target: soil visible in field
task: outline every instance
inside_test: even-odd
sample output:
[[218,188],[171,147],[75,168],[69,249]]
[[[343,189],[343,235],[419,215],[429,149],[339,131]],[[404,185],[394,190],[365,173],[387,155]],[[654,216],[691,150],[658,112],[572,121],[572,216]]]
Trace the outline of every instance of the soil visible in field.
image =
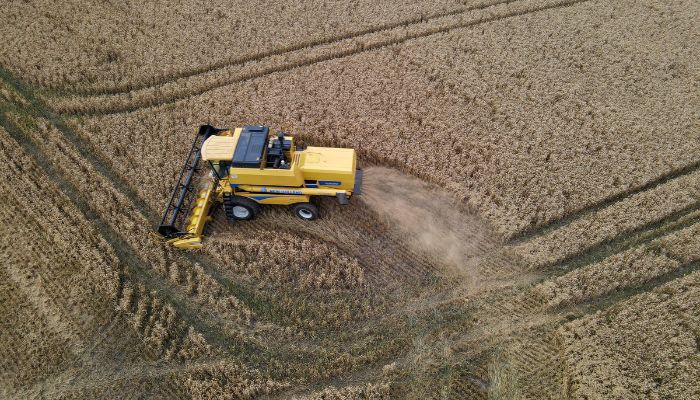
[[463,281],[476,285],[482,279],[479,275],[478,267],[487,253],[493,251],[499,243],[492,230],[476,213],[467,210],[459,204],[457,198],[439,187],[393,169],[382,167],[369,167],[364,172],[363,192],[361,196],[362,206],[366,206],[384,219],[385,223],[400,232],[406,241],[419,252],[428,254],[450,268],[446,272],[458,274]]

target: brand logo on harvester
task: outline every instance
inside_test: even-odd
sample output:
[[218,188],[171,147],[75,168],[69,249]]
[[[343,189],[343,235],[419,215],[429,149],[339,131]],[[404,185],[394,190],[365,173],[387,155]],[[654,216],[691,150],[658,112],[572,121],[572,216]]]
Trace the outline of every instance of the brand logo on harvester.
[[287,194],[303,194],[302,191],[296,190],[273,189],[269,189],[265,187],[261,187],[260,192],[262,193],[266,193]]
[[340,186],[342,182],[338,181],[318,181],[319,185],[334,186]]
[[300,191],[294,190],[290,190],[272,189],[268,189],[267,192],[269,193],[288,194],[302,194],[302,192]]

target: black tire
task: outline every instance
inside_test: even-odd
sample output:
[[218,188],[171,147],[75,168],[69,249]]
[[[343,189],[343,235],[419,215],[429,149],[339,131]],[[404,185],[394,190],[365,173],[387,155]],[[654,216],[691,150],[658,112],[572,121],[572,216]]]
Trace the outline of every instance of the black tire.
[[294,205],[293,210],[294,215],[303,220],[309,221],[317,219],[319,215],[318,207],[312,203],[299,203]]
[[260,213],[261,209],[259,204],[253,200],[242,196],[225,196],[223,203],[228,219],[233,220],[250,220],[256,217]]

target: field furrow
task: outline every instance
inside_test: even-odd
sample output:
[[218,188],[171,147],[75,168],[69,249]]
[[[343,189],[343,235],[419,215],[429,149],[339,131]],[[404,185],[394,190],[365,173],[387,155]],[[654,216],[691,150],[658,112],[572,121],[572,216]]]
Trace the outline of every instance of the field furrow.
[[591,214],[595,213],[612,206],[631,197],[640,193],[656,189],[657,187],[675,179],[694,172],[700,169],[700,160],[661,176],[638,187],[621,192],[580,209],[572,212],[564,216],[514,234],[507,242],[512,245],[517,245],[534,239],[566,226]]
[[[0,324],[0,398],[335,399],[679,399],[700,398],[696,383],[700,377],[700,124],[699,118],[700,2],[689,0],[386,0],[310,0],[286,2],[227,0],[86,2],[26,0],[3,5],[0,18],[0,132]],[[312,196],[320,215],[311,222],[295,217],[291,207],[264,205],[251,221],[230,221],[220,203],[211,210],[200,250],[175,249],[154,231],[200,125],[229,128],[260,124],[293,137],[297,150],[312,147],[353,148],[363,176],[361,195],[353,189],[348,206],[331,197]],[[311,186],[311,148],[285,171],[260,165],[263,202],[279,190],[271,176],[289,174]],[[201,162],[188,195],[192,199],[208,178],[209,163]],[[335,170],[334,151],[320,153],[318,161]],[[238,194],[240,173],[230,170],[231,189]],[[328,170],[328,179],[346,181]]]
[[[277,54],[422,22],[432,19],[460,13],[471,8],[482,8],[504,0],[469,1],[407,2],[392,1],[381,3],[364,0],[350,4],[342,1],[323,2],[316,1],[293,4],[255,4],[237,1],[223,5],[198,1],[187,6],[163,4],[158,7],[137,7],[133,4],[97,4],[86,11],[78,1],[70,1],[29,21],[27,17],[42,5],[36,2],[14,4],[6,10],[8,22],[3,31],[21,50],[14,53],[0,52],[0,60],[35,83],[67,92],[93,94],[126,92],[198,74],[210,70],[257,60]],[[74,43],[42,44],[42,51],[57,58],[62,68],[47,72],[31,58],[31,49],[37,45],[18,33],[25,27],[35,24],[52,27],[55,37],[76,41],[76,34],[82,42],[83,48],[74,48]],[[168,27],[175,25],[190,41],[182,42]],[[77,13],[89,13],[88,21],[101,21],[106,23],[88,23],[77,17]],[[260,31],[261,27],[273,27],[276,34],[269,36]],[[161,36],[156,37],[148,33],[152,29],[161,30]],[[110,40],[99,40],[106,33]]]
[[631,288],[639,287],[648,282],[662,281],[690,268],[700,257],[700,244],[697,233],[700,222],[686,228],[614,255],[539,284],[533,290],[535,296],[540,298],[550,307],[559,307],[569,304],[573,304]]
[[[680,384],[688,379],[696,379],[699,375],[697,345],[700,326],[690,310],[697,308],[698,297],[697,272],[640,295],[633,297],[606,310],[566,324],[561,330],[564,343],[564,355],[569,373],[567,377],[568,397],[608,397],[613,396],[636,397],[655,397],[692,398],[698,395],[696,386]],[[618,371],[621,380],[608,380],[610,371]]]
[[556,8],[569,7],[589,0],[519,0],[517,1],[499,1],[479,7],[468,8],[463,12],[471,15],[463,16],[459,13],[450,13],[445,16],[427,19],[416,24],[400,25],[394,29],[373,31],[360,36],[313,46],[309,49],[305,47],[288,52],[273,54],[254,63],[236,64],[226,67],[216,68],[209,72],[194,76],[184,82],[174,81],[155,88],[129,92],[121,95],[109,95],[98,97],[43,97],[50,108],[58,113],[76,116],[90,116],[133,112],[143,108],[167,105],[193,96],[205,94],[216,88],[249,81],[270,75],[320,63],[344,58],[366,52],[376,51],[412,40],[446,32],[454,29],[469,28],[478,25]]
[[531,268],[536,269],[550,268],[559,264],[576,264],[577,261],[600,249],[604,250],[607,245],[619,237],[627,238],[637,233],[658,229],[697,210],[700,206],[700,171],[691,171],[652,189],[638,193],[630,197],[570,223],[556,230],[514,247],[515,251],[522,255]]
[[81,96],[129,94],[142,89],[152,89],[157,86],[161,86],[177,80],[181,80],[209,73],[226,68],[241,67],[253,62],[258,62],[264,59],[311,48],[329,45],[373,34],[394,30],[398,28],[405,29],[413,25],[426,24],[434,20],[465,13],[470,11],[482,9],[513,2],[518,0],[491,0],[489,1],[474,2],[472,4],[450,10],[427,14],[412,15],[405,19],[380,25],[357,31],[310,40],[289,46],[285,46],[267,51],[245,56],[232,60],[224,60],[209,64],[190,70],[151,79],[149,83],[130,83],[124,86],[105,87],[101,89],[80,91],[73,88],[59,90],[59,93],[77,94]]
[[[78,197],[78,193],[87,193],[78,189],[68,180],[64,178],[62,172],[46,162],[42,168],[52,180],[57,183],[63,193],[85,214],[87,219],[92,221],[100,235],[114,250],[122,265],[128,268],[125,273],[134,275],[139,282],[148,282],[150,288],[157,288],[159,295],[164,297],[170,302],[177,304],[178,313],[184,314],[186,319],[194,318],[197,314],[189,310],[189,306],[182,300],[182,296],[170,290],[167,284],[160,283],[140,257],[130,251],[130,247],[111,226],[103,222],[92,206],[88,205],[84,199]],[[20,129],[7,119],[3,117],[0,121],[7,130],[28,153],[34,156],[36,160],[50,160],[51,157],[46,156],[39,147],[30,145],[31,141]],[[107,202],[98,202],[92,204],[101,204],[108,207],[112,205]],[[70,175],[74,178],[83,176],[79,173]],[[209,336],[210,329],[203,329]],[[62,165],[71,166],[72,162]],[[91,193],[100,193],[99,190]]]

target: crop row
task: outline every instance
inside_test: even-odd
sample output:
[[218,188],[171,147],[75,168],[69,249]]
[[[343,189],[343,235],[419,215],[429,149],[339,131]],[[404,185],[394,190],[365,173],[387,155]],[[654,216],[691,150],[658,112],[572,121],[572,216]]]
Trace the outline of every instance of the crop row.
[[[357,261],[339,252],[338,249],[323,243],[318,243],[285,232],[277,233],[266,231],[256,231],[254,237],[246,237],[223,232],[215,232],[207,242],[207,252],[223,267],[237,273],[242,273],[260,282],[268,282],[280,288],[292,287],[301,292],[321,290],[331,293],[343,291],[362,290],[364,283],[364,275]],[[238,233],[240,228],[236,225],[231,231]],[[222,214],[218,218],[226,218]]]
[[[700,155],[694,145],[690,106],[694,95],[682,89],[691,82],[686,73],[668,85],[661,75],[633,65],[632,59],[649,59],[628,41],[630,33],[619,29],[619,22],[628,16],[620,9],[605,4],[597,11],[575,13],[571,8],[523,17],[539,28],[522,32],[522,25],[506,19],[475,29],[458,29],[371,52],[270,75],[233,85],[222,87],[178,103],[131,113],[71,120],[96,147],[114,150],[113,168],[132,182],[155,209],[162,207],[161,195],[166,197],[195,129],[201,122],[230,127],[247,123],[261,123],[295,134],[309,144],[356,147],[363,160],[393,166],[449,189],[489,220],[506,237],[581,210],[591,204],[655,180],[672,171],[696,162]],[[653,55],[662,55],[666,46],[682,48],[682,36],[663,30],[641,17],[634,16]],[[621,90],[637,81],[641,89],[666,98],[663,108],[656,101]],[[565,21],[573,28],[560,33],[551,18]],[[607,53],[623,54],[623,63],[614,63],[604,58]],[[598,29],[599,14],[607,12],[613,15]],[[591,45],[601,36],[610,37],[609,44]],[[613,43],[623,43],[624,51],[612,50]],[[678,96],[663,95],[677,87]],[[140,175],[135,171],[159,171]],[[627,65],[630,73],[620,72]]]
[[[2,250],[12,264],[2,271],[3,275],[16,270],[15,278],[2,280],[10,286],[22,284],[32,290],[22,289],[30,295],[31,305],[15,305],[10,301],[6,305],[37,314],[45,318],[24,317],[20,320],[37,321],[30,327],[19,322],[3,332],[30,339],[40,334],[41,342],[33,340],[24,347],[17,338],[8,336],[6,343],[13,343],[12,353],[6,359],[9,364],[8,380],[23,384],[22,391],[43,373],[53,373],[58,364],[75,361],[77,357],[85,357],[102,344],[103,336],[123,335],[110,321],[118,310],[139,339],[139,343],[129,343],[130,333],[113,340],[129,350],[121,350],[122,357],[139,351],[142,345],[148,350],[142,356],[181,360],[192,360],[216,356],[219,352],[209,344],[199,332],[187,325],[173,305],[163,301],[158,293],[128,274],[118,279],[120,262],[92,225],[40,170],[33,160],[17,148],[5,131],[0,130],[3,135],[0,145],[0,160],[8,167],[2,171],[4,185],[0,190],[7,195],[6,207],[0,214],[0,221],[4,226],[15,227],[2,242],[16,244]],[[277,390],[281,385],[242,366],[236,359],[228,362],[202,366],[176,375],[176,383],[184,392],[199,393],[204,385],[220,385],[232,393],[236,391],[248,395]],[[39,129],[44,140],[51,143],[50,131]],[[18,289],[8,287],[8,293],[20,301],[22,295],[13,294]],[[205,286],[199,286],[206,296],[216,292]],[[16,237],[31,238],[31,241],[15,241]],[[64,161],[50,156],[51,162]],[[8,309],[6,315],[19,314]],[[67,148],[57,147],[67,153]],[[49,325],[42,329],[41,323]]]
[[[169,307],[164,314],[159,314],[152,304],[158,304],[159,300],[156,294],[142,288],[137,296],[132,297],[133,292],[129,288],[135,285],[139,287],[139,283],[131,283],[130,279],[136,278],[127,274],[123,277],[125,281],[116,288],[114,296],[118,300],[121,310],[125,312],[128,317],[133,318],[132,323],[146,344],[153,345],[151,349],[158,351],[157,355],[163,353],[167,356],[175,356],[187,358],[195,353],[199,356],[209,354],[208,345],[203,343],[201,336],[187,327],[179,318],[175,318],[175,312]],[[100,185],[98,189],[75,185],[88,192],[98,196],[104,195],[108,186],[90,179],[87,168],[82,168],[78,160],[69,158],[71,153],[69,147],[59,142],[52,142],[52,134],[54,139],[58,139],[55,132],[51,131],[45,123],[38,121],[42,127],[37,127],[37,132],[41,133],[41,146],[50,156],[51,162],[59,163],[70,172],[70,177],[82,179],[95,185]],[[100,198],[92,200],[109,209],[114,209],[110,198]],[[85,219],[67,225],[80,232],[88,223]],[[45,192],[38,190],[32,198],[40,202]],[[92,248],[88,241],[83,243],[85,247],[99,253],[99,247]],[[120,265],[121,261],[113,261],[108,264],[114,268]],[[166,332],[165,328],[177,327],[178,331]],[[60,212],[53,220],[61,221]],[[33,209],[40,210],[43,207],[36,205]],[[199,346],[199,350],[193,350]]]
[[[14,146],[12,158],[4,163],[8,168],[7,187],[22,188],[21,197],[15,207],[8,200],[7,209],[10,215],[23,216],[23,221],[8,221],[9,226],[23,227],[23,222],[35,230],[16,233],[33,238],[32,246],[18,252],[20,264],[34,267],[48,286],[56,288],[51,294],[63,309],[76,311],[75,321],[82,321],[81,312],[95,313],[95,322],[112,314],[109,310],[121,309],[149,349],[167,357],[189,358],[209,353],[208,345],[202,341],[201,335],[186,326],[169,304],[164,304],[157,295],[140,287],[139,293],[134,293],[134,284],[127,275],[118,279],[117,274],[123,274],[121,263],[114,251],[63,194],[50,182],[41,182],[37,179],[49,179],[48,175],[42,174],[33,160]],[[172,336],[182,334],[180,343]],[[12,142],[8,141],[2,145],[9,147]]]
[[205,71],[203,73],[171,80],[158,85],[122,93],[93,96],[76,95],[56,96],[52,93],[44,97],[54,111],[69,114],[102,114],[117,113],[170,103],[241,81],[251,80],[275,73],[307,66],[326,61],[343,58],[370,51],[374,51],[403,43],[408,40],[432,35],[461,27],[472,26],[554,7],[570,5],[584,0],[542,0],[538,1],[492,0],[481,6],[469,7],[470,13],[448,13],[443,16],[429,19],[424,22],[398,26],[388,30],[371,30],[364,34],[335,41],[324,41],[313,47],[302,47],[287,51],[275,52],[265,57],[257,58],[252,62],[231,64]]
[[700,273],[696,272],[652,291],[632,298],[609,309],[566,324],[560,331],[564,344],[567,396],[577,398],[697,398],[700,394],[700,387],[690,383],[700,378],[697,348],[700,337],[700,320],[697,315],[697,310],[700,305]]
[[62,335],[51,328],[43,318],[37,316],[38,312],[26,297],[16,283],[11,280],[4,268],[0,272],[0,300],[2,305],[3,327],[0,331],[0,355],[2,370],[0,374],[0,380],[4,383],[0,393],[24,386],[32,385],[52,373],[59,371],[59,365],[74,359],[70,345]]
[[278,391],[289,386],[288,384],[277,382],[264,376],[258,371],[250,371],[231,361],[222,360],[202,365],[194,365],[188,368],[176,378],[175,383],[180,389],[180,391],[195,399],[210,399],[220,398],[251,399]]
[[151,222],[145,219],[125,196],[119,192],[99,174],[95,172],[94,167],[78,155],[57,130],[43,120],[37,120],[36,130],[25,129],[33,134],[35,139],[55,164],[60,166],[75,185],[81,189],[98,212],[106,218],[116,230],[124,233],[123,238],[130,245],[143,257],[145,262],[171,284],[181,287],[183,291],[192,296],[199,302],[208,306],[223,316],[227,316],[233,323],[250,321],[253,313],[237,299],[226,292],[218,282],[204,272],[202,268],[191,264],[175,255],[172,249],[165,246],[150,232]]
[[[407,2],[394,1],[379,3],[367,0],[357,2],[315,1],[290,4],[257,4],[238,1],[233,3],[197,1],[187,4],[144,4],[136,2],[95,4],[86,9],[80,1],[71,0],[59,6],[50,6],[34,1],[8,4],[3,15],[5,23],[0,31],[3,37],[13,38],[0,52],[0,62],[31,81],[45,87],[94,92],[126,91],[222,67],[233,62],[239,64],[262,57],[359,35],[363,33],[417,23],[432,16],[458,11],[466,7],[446,0],[428,4],[414,0]],[[493,2],[474,0],[469,5],[489,4]]]
[[362,399],[380,400],[392,398],[390,385],[385,383],[369,383],[362,385],[355,385],[338,388],[331,386],[324,389],[305,396],[293,396],[292,400],[339,400]]
[[[3,208],[0,212],[3,262],[2,275],[3,310],[2,349],[4,389],[27,388],[50,373],[56,373],[67,363],[79,363],[93,341],[98,340],[104,327],[113,319],[118,286],[117,277],[117,261],[111,248],[97,236],[80,214],[40,171],[37,165],[13,143],[6,131],[0,127],[0,161],[5,166],[0,173],[3,183],[0,189],[3,199]],[[134,353],[132,347],[127,347],[123,355]]]
[[651,225],[663,218],[693,207],[700,203],[700,170],[670,181],[653,189],[636,194],[599,211],[585,216],[559,229],[550,232],[520,245],[515,246],[514,250],[521,254],[531,269],[537,269],[567,261],[581,252],[612,240],[620,235],[632,232],[636,229]]

